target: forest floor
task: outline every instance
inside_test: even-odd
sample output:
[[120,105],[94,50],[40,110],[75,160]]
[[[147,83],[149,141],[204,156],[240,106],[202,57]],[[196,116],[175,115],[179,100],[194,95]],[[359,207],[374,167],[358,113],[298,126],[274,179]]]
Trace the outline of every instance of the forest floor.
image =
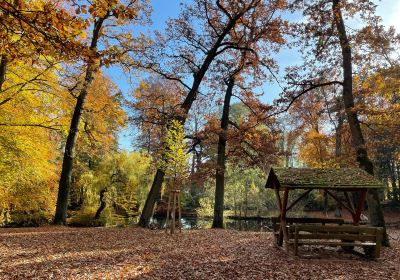
[[339,249],[305,247],[300,250],[301,257],[296,257],[275,246],[272,234],[265,232],[243,232],[232,230],[189,230],[170,235],[160,230],[149,230],[138,228],[84,228],[52,227],[10,229],[0,229],[0,279],[342,279],[400,279],[400,229],[390,229],[392,247],[383,249],[379,260],[373,261],[365,259],[361,255],[345,253]]

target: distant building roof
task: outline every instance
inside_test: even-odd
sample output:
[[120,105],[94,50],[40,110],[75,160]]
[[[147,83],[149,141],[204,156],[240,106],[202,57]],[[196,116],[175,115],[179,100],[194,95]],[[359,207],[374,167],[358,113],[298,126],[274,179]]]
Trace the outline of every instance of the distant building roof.
[[289,188],[310,189],[316,188],[342,189],[344,190],[349,189],[381,188],[385,187],[382,183],[362,169],[356,168],[325,169],[307,168],[271,168],[267,179],[266,188],[283,188],[287,187]]

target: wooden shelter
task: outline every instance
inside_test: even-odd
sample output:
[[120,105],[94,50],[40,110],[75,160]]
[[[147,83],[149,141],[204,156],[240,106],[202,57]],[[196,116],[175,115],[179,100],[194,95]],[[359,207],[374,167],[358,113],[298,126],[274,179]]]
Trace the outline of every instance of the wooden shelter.
[[[280,211],[280,215],[278,218],[280,222],[278,245],[282,247],[283,237],[288,242],[287,221],[287,212],[293,208],[299,201],[307,196],[312,190],[321,190],[325,192],[335,200],[352,215],[353,225],[358,225],[360,221],[360,217],[364,206],[367,190],[371,188],[382,188],[385,186],[365,171],[358,168],[324,169],[304,168],[271,168],[267,180],[266,187],[275,190],[277,202]],[[304,190],[294,201],[289,202],[289,192],[294,190]],[[358,201],[354,204],[349,192],[358,192]],[[338,193],[344,193],[344,202],[339,198]]]

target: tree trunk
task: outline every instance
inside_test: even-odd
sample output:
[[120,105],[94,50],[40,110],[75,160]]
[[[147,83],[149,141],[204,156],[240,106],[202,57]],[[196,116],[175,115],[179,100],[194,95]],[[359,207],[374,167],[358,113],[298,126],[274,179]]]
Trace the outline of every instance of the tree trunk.
[[397,183],[397,201],[400,201],[400,166],[399,162],[396,162],[396,167]]
[[[194,75],[193,84],[181,106],[184,115],[174,117],[177,119],[184,125],[187,115],[190,110],[192,105],[196,98],[198,90],[203,79],[207,71],[214,59],[217,55],[217,52],[226,36],[235,25],[239,17],[234,17],[236,18],[231,18],[222,33],[218,37],[211,49],[208,51],[203,63],[200,69]],[[155,201],[161,190],[162,185],[164,176],[164,170],[158,169],[152,184],[151,189],[148,195],[154,197],[147,197],[145,204],[140,217],[138,225],[142,227],[148,227],[150,221],[152,210],[154,207]],[[163,174],[161,177],[161,173]]]
[[230,102],[232,96],[232,92],[234,84],[234,79],[232,76],[229,80],[224,100],[222,116],[221,117],[221,131],[219,135],[217,155],[216,182],[215,196],[214,213],[212,228],[223,228],[224,193],[224,183],[225,167],[226,157],[225,153],[227,140],[226,135],[228,127],[229,120]]
[[342,112],[339,111],[338,114],[338,123],[335,129],[335,156],[338,161],[339,159],[339,165],[341,165],[340,162],[340,158],[342,154],[342,135],[343,121],[343,116]]
[[2,89],[2,87],[5,80],[7,61],[7,59],[5,55],[1,55],[0,68],[0,92]]
[[248,197],[249,187],[247,183],[245,185],[245,203],[244,212],[244,216],[245,220],[247,218],[248,206]]
[[[78,135],[80,121],[89,87],[91,85],[94,75],[99,69],[98,58],[89,58],[85,75],[85,79],[79,94],[71,121],[65,148],[59,185],[55,216],[53,222],[55,224],[65,225],[66,223],[67,211],[71,178],[73,167],[73,162],[75,154],[75,147]],[[101,28],[105,17],[97,20],[94,25],[92,41],[91,40],[90,50],[96,51]]]
[[[352,139],[352,143],[356,151],[357,160],[361,169],[363,169],[372,175],[374,174],[373,165],[369,158],[365,147],[365,143],[357,113],[354,109],[354,99],[352,89],[352,56],[350,43],[347,36],[344,22],[341,13],[340,0],[333,0],[333,14],[342,52],[343,64],[343,99],[347,117],[350,128]],[[369,217],[369,221],[372,226],[383,227],[384,229],[383,245],[388,246],[389,242],[386,230],[383,212],[380,203],[378,192],[376,189],[369,189],[367,193],[367,197]]]
[[[344,117],[342,113],[342,106],[339,104],[343,103],[339,100],[337,100],[337,110],[338,122],[336,126],[335,127],[335,156],[338,162],[339,162],[339,166],[342,167],[341,160],[340,158],[342,154],[342,131],[344,119]],[[342,208],[341,204],[337,201],[336,200],[335,213],[335,217],[342,217]]]
[[236,218],[237,214],[237,207],[236,200],[236,196],[233,197],[234,203],[234,215]]
[[[163,181],[165,173],[160,169],[158,169],[154,178],[150,191],[148,195],[138,223],[139,226],[144,227],[148,227],[150,222],[151,217],[153,213],[154,206],[161,193],[161,188]],[[148,207],[151,206],[153,207]]]
[[399,200],[398,193],[398,189],[400,186],[397,186],[396,177],[396,171],[395,160],[392,160],[390,164],[389,162],[390,172],[390,177],[392,189],[392,196],[394,201],[398,201]]
[[[198,191],[199,193],[199,188],[197,180],[192,180],[190,189],[190,193],[192,202],[192,207],[195,208],[199,207],[199,196]],[[192,155],[191,170],[191,177],[193,178],[198,170],[197,162],[197,158],[198,156],[195,147],[193,147]],[[194,116],[194,134],[196,135],[198,132],[198,120],[197,116]]]
[[[192,180],[190,187],[190,192],[192,207],[197,207],[198,203],[197,205],[198,200],[197,197],[198,197],[197,193],[198,187],[197,189],[197,184],[195,180]],[[196,171],[195,167],[196,165],[196,153],[195,149],[193,149],[192,154],[191,165],[191,169],[190,176],[193,178]]]
[[99,219],[102,212],[105,208],[106,207],[105,194],[107,192],[107,188],[105,188],[100,191],[100,205],[97,211],[96,212],[94,219]]

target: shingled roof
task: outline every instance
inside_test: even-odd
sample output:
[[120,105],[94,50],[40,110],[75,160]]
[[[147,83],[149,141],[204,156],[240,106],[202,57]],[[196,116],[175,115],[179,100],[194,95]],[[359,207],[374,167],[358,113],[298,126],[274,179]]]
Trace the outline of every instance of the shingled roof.
[[285,188],[285,187],[302,189],[319,188],[342,189],[353,189],[376,188],[383,188],[384,186],[382,183],[362,169],[356,168],[324,169],[306,168],[271,168],[267,179],[266,188]]

